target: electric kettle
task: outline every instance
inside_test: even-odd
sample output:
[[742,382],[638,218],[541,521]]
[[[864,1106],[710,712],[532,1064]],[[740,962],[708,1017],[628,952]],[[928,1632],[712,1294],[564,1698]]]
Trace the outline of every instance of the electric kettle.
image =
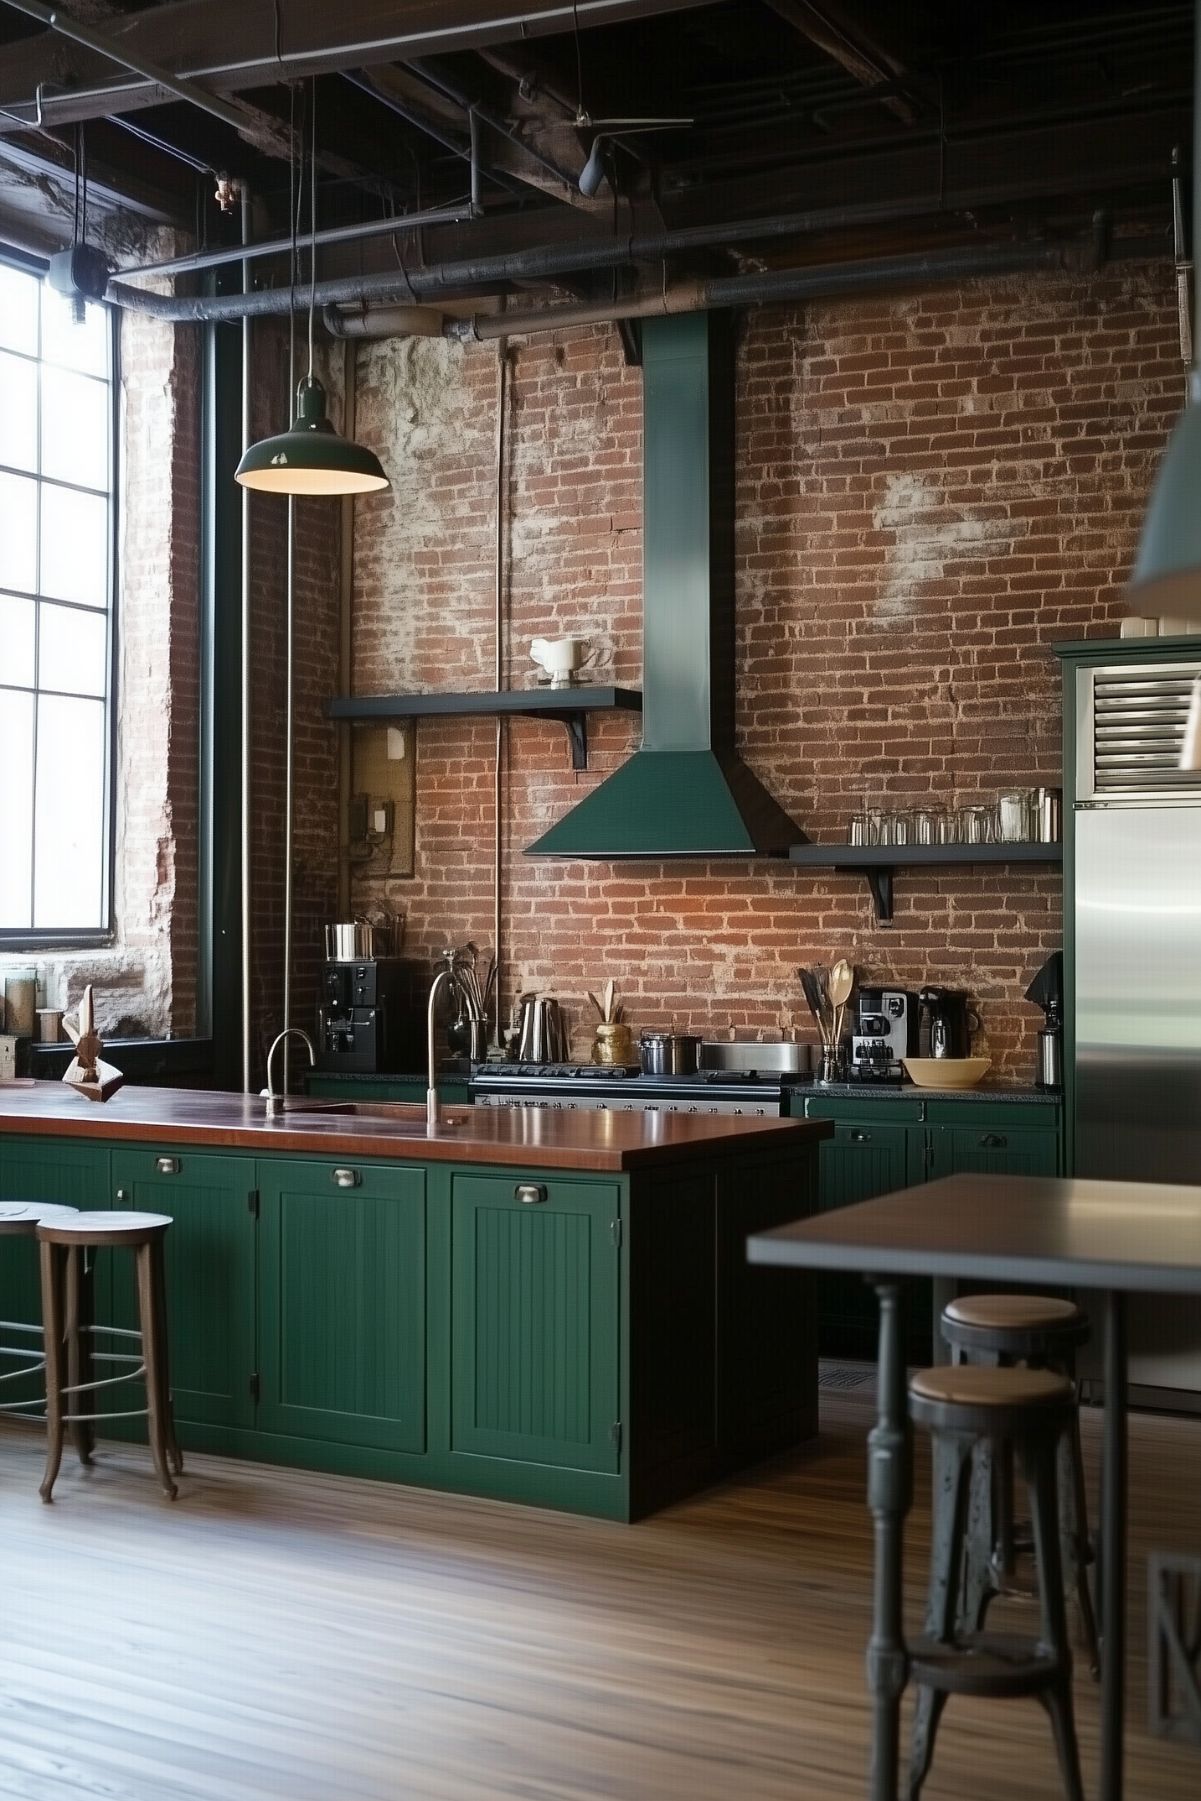
[[520,1013],[520,1030],[517,1056],[519,1061],[537,1064],[565,1063],[568,1059],[567,1032],[560,1004],[557,1000],[529,994],[522,997]]

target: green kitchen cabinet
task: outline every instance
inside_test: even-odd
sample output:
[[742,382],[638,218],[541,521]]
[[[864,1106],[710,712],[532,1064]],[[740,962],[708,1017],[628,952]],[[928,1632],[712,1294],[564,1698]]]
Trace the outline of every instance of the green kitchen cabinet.
[[[344,1101],[376,1101],[424,1104],[427,1094],[425,1080],[383,1075],[372,1077],[345,1076],[317,1071],[305,1076],[305,1092],[308,1097]],[[472,1098],[469,1083],[464,1079],[444,1078],[437,1082],[438,1097],[446,1105],[468,1104]]]
[[281,1160],[259,1161],[261,1205],[259,1259],[259,1431],[349,1446],[420,1454],[426,1445],[426,1173],[421,1167]]
[[[36,1200],[70,1206],[80,1210],[102,1209],[107,1205],[109,1189],[109,1149],[91,1144],[72,1144],[41,1137],[27,1140],[12,1138],[0,1142],[0,1200]],[[0,1246],[0,1320],[19,1324],[40,1325],[41,1315],[37,1243],[23,1238],[6,1238]],[[41,1390],[41,1383],[30,1380],[0,1383],[0,1398],[9,1403],[24,1400]],[[0,1331],[0,1342],[21,1351],[38,1343],[31,1334]],[[24,1357],[0,1358],[0,1375],[24,1367]]]
[[579,1470],[617,1473],[620,1463],[619,1350],[619,1191],[616,1185],[560,1179],[541,1180],[460,1173],[453,1178],[451,1205],[451,1452],[510,1459]]
[[[852,1117],[835,1117],[833,1138],[822,1144],[819,1155],[818,1211],[843,1207],[923,1180],[921,1128],[892,1123],[866,1108]],[[873,1290],[856,1274],[832,1272],[818,1278],[819,1345],[825,1356],[867,1360],[874,1356],[877,1331],[876,1303]]]
[[[112,1151],[112,1204],[118,1209],[167,1214],[173,1220],[164,1245],[171,1383],[176,1421],[186,1447],[188,1424],[233,1428],[254,1424],[256,1183],[254,1159],[174,1148],[165,1152],[117,1147]],[[100,1252],[97,1261],[96,1313],[100,1319],[111,1304],[112,1323],[129,1327],[137,1324],[133,1264],[129,1252]],[[144,1421],[128,1422],[128,1434],[145,1437]],[[138,1404],[114,1398],[113,1407]]]

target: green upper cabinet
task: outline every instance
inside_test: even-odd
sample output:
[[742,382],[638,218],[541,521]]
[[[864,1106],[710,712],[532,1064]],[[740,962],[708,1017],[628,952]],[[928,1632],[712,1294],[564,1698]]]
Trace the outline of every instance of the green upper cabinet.
[[1060,1140],[1058,1130],[1011,1129],[999,1124],[988,1126],[929,1126],[931,1154],[929,1175],[933,1178],[962,1173],[976,1173],[1055,1177],[1059,1172]]
[[257,1422],[263,1431],[384,1450],[423,1452],[426,1438],[426,1172],[415,1167],[280,1160],[260,1163],[260,1399]]
[[[191,1152],[186,1146],[166,1152],[116,1148],[112,1154],[113,1204],[118,1208],[167,1214],[172,1218],[164,1249],[171,1384],[177,1425],[250,1426],[254,1418],[252,1380],[255,1369],[255,1165],[251,1158]],[[103,1252],[97,1266],[97,1316],[102,1318],[109,1292],[115,1323],[136,1325],[132,1256]],[[114,1407],[135,1404],[114,1399]]]
[[566,1468],[616,1473],[620,1468],[619,1395],[619,1188],[612,1184],[460,1174],[453,1176],[451,1270],[451,1451],[515,1459]]
[[[70,1206],[80,1210],[101,1209],[107,1205],[109,1188],[109,1150],[90,1144],[79,1145],[49,1138],[24,1140],[7,1138],[0,1142],[0,1200],[30,1199]],[[0,1246],[0,1320],[40,1326],[41,1314],[37,1245],[31,1238],[6,1238]],[[24,1400],[42,1391],[42,1383],[27,1379],[5,1382],[0,1389],[0,1398],[9,1403]],[[2,1340],[16,1349],[38,1344],[32,1334],[5,1333]],[[0,1374],[24,1367],[24,1358],[0,1359]]]

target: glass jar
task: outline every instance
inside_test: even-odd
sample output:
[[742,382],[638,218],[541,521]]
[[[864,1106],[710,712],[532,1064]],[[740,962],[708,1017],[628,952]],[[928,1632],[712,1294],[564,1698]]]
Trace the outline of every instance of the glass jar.
[[4,1028],[7,1034],[20,1038],[32,1038],[35,1030],[37,1003],[37,972],[35,966],[8,966],[3,970],[4,1008]]
[[1028,842],[1032,836],[1031,821],[1030,790],[1008,790],[999,794],[997,804],[997,842],[1008,843]]

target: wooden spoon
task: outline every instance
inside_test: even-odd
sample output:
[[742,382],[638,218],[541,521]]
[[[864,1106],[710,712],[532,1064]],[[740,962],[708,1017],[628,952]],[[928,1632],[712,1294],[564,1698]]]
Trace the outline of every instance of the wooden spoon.
[[606,1023],[613,1023],[613,1006],[615,990],[615,982],[613,978],[608,978],[605,989],[605,997],[603,1018]]
[[841,959],[831,967],[827,992],[834,1011],[834,1019],[832,1044],[835,1049],[840,1045],[845,1007],[853,991],[855,977],[853,967],[845,959]]

